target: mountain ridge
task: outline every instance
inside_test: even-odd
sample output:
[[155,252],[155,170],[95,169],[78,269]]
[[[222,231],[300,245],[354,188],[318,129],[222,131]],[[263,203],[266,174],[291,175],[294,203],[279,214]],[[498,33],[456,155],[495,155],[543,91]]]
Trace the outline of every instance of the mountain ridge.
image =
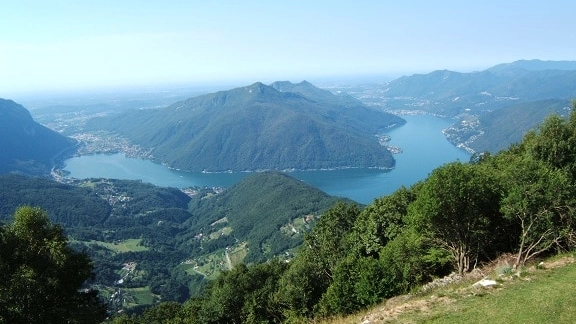
[[[184,170],[213,172],[364,167],[389,168],[394,167],[394,160],[390,152],[378,143],[376,136],[385,129],[406,122],[399,117],[369,108],[353,98],[340,99],[335,95],[317,88],[306,82],[291,87],[299,87],[300,91],[280,91],[273,87],[258,82],[251,85],[191,98],[174,104],[166,108],[133,111],[107,118],[92,119],[86,126],[91,130],[107,130],[124,136],[134,143],[151,149],[155,159],[171,167]],[[290,85],[281,83],[274,86],[288,89]]]
[[390,111],[418,109],[429,113],[452,118],[471,113],[480,114],[488,112],[521,102],[526,102],[550,99],[562,99],[566,100],[576,97],[576,89],[573,85],[576,81],[576,61],[558,61],[523,60],[515,62],[500,64],[485,70],[465,73],[446,70],[439,70],[424,74],[417,74],[401,77],[386,84],[383,89],[384,109]]

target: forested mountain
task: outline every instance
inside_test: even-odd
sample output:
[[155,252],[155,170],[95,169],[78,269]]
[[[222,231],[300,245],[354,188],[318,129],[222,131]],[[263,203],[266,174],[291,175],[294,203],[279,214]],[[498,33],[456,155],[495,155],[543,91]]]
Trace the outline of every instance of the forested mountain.
[[247,242],[248,253],[244,262],[262,262],[272,257],[297,246],[302,242],[303,234],[315,222],[315,217],[331,207],[339,200],[346,201],[350,200],[330,196],[323,192],[285,174],[274,172],[261,172],[249,176],[223,193],[208,199],[204,197],[196,197],[190,204],[190,209],[194,215],[194,219],[186,224],[196,228],[206,228],[212,223],[220,221],[220,226],[226,226],[232,228],[232,236],[225,238],[229,245],[234,245],[236,240]]
[[490,152],[494,153],[507,148],[510,144],[519,143],[527,132],[533,129],[550,114],[555,114],[566,117],[570,112],[570,102],[566,100],[549,99],[539,101],[520,103],[505,107],[501,109],[486,113],[479,116],[468,116],[443,132],[451,143],[464,147],[475,152]]
[[67,149],[71,148],[75,145],[75,141],[59,134],[35,122],[29,112],[22,106],[10,100],[0,99],[0,173],[15,172],[19,172],[29,174],[46,174],[50,172],[55,157]]
[[576,97],[576,61],[556,61],[523,60],[497,65],[484,71],[465,73],[455,72],[446,70],[401,77],[385,85],[378,103],[372,103],[390,111],[416,111],[453,118],[457,121],[445,132],[450,142],[471,152],[496,151],[503,149],[514,143],[518,143],[526,132],[541,123],[549,113],[555,112],[565,116],[568,112],[570,106],[568,102]]
[[248,86],[201,96],[182,101],[163,109],[151,109],[134,111],[107,118],[96,118],[88,122],[87,129],[111,131],[126,137],[133,143],[150,150],[156,160],[175,168],[193,171],[236,171],[337,168],[350,167],[375,167],[388,168],[394,166],[394,160],[390,152],[375,137],[385,129],[406,122],[399,117],[371,109],[349,96],[335,95],[304,82],[295,85],[287,82],[280,82],[269,86],[259,83]]
[[548,99],[558,99],[567,100],[576,97],[576,62],[534,61],[519,61],[507,64],[502,64],[483,71],[466,73],[455,72],[446,70],[401,77],[387,84],[384,89],[384,108],[391,110],[420,110],[430,113],[450,117],[455,117],[461,114],[473,114],[478,115],[505,107],[513,104]]

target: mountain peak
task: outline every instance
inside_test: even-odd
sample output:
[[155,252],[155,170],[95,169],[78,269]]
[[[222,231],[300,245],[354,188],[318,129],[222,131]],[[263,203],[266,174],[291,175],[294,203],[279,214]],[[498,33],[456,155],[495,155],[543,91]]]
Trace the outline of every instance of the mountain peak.
[[0,98],[0,120],[4,121],[8,121],[10,119],[14,119],[23,122],[32,122],[32,117],[28,110],[21,105],[13,101],[8,99],[4,99]]
[[298,83],[293,83],[289,81],[277,81],[271,84],[270,86],[279,91],[284,92],[292,92],[294,89],[305,88],[320,90],[320,89],[305,80]]
[[348,107],[353,106],[364,106],[361,102],[351,96],[344,94],[335,94],[329,91],[317,87],[305,80],[298,83],[292,83],[288,81],[284,81],[274,82],[271,86],[275,89],[281,92],[293,92],[315,101],[320,102],[328,102],[332,105],[339,106],[344,106]]
[[252,84],[243,88],[244,90],[250,94],[260,95],[263,94],[274,94],[278,92],[278,90],[273,87],[264,84],[260,82],[256,82]]

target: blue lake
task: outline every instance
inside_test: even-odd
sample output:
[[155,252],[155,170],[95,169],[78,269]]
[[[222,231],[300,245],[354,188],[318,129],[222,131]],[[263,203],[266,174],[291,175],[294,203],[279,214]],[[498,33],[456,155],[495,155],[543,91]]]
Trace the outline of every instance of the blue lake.
[[[374,198],[390,194],[402,186],[409,186],[426,178],[433,169],[446,163],[456,161],[468,162],[470,154],[453,146],[446,140],[441,131],[452,123],[448,120],[426,115],[401,116],[408,121],[406,125],[388,131],[391,138],[390,144],[402,148],[403,152],[395,155],[396,167],[392,170],[362,169],[353,169],[322,171],[295,171],[288,174],[332,195],[346,197],[364,204],[372,202]],[[109,178],[139,180],[157,185],[181,188],[196,186],[214,186],[229,187],[248,175],[248,173],[195,173],[172,170],[164,166],[145,160],[125,157],[123,154],[78,156],[67,160],[65,170],[70,172],[70,177],[82,179],[87,178]]]

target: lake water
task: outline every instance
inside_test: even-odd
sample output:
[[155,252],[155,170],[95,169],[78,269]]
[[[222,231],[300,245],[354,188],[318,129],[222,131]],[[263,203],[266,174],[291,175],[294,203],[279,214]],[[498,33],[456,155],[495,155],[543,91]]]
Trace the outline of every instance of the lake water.
[[[446,163],[459,160],[466,163],[471,156],[466,152],[453,146],[446,139],[440,131],[450,125],[451,121],[433,116],[421,115],[402,116],[408,123],[388,132],[391,138],[390,144],[402,148],[403,152],[395,155],[396,167],[392,170],[362,169],[354,169],[323,171],[296,171],[289,174],[331,195],[346,197],[364,204],[371,203],[374,198],[390,194],[403,185],[407,187],[426,178],[433,169]],[[229,187],[248,175],[248,173],[195,173],[172,170],[164,166],[145,160],[126,157],[122,154],[103,155],[104,154],[77,157],[67,160],[65,170],[71,173],[68,176],[81,179],[88,178],[109,178],[139,180],[157,185],[181,188],[196,186],[214,186]]]

